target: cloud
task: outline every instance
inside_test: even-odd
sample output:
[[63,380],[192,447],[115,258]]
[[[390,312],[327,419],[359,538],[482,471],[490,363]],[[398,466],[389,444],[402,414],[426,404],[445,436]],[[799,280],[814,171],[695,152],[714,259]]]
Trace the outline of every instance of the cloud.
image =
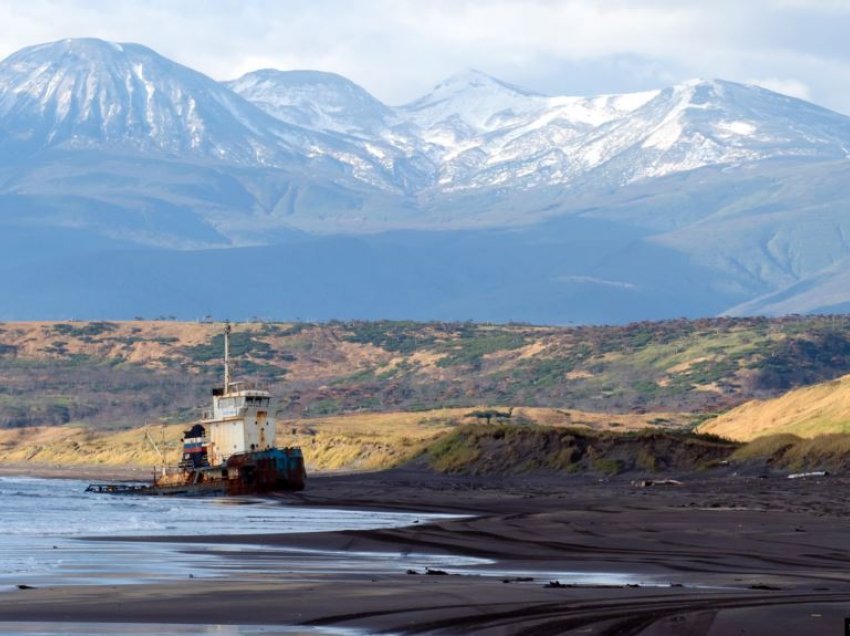
[[67,37],[88,36],[143,43],[167,56],[218,79],[229,79],[259,67],[310,68],[342,73],[390,104],[414,99],[448,75],[470,66],[531,89],[551,93],[619,92],[662,86],[694,77],[718,77],[738,81],[761,77],[760,83],[850,113],[850,96],[841,88],[850,82],[850,46],[845,35],[850,25],[850,2],[826,0],[713,0],[516,0],[215,0],[126,0],[110,4],[79,0],[0,0],[0,55],[7,55],[24,46]]
[[747,83],[754,84],[775,92],[805,100],[811,100],[811,91],[808,85],[796,79],[770,78],[751,79]]

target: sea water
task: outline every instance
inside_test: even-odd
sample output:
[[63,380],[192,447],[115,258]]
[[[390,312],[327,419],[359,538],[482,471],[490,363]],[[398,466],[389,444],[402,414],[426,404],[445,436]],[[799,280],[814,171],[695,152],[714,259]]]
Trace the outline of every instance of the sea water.
[[[147,583],[224,576],[234,578],[286,572],[311,573],[368,568],[391,571],[420,564],[443,565],[439,558],[426,556],[358,553],[347,554],[257,546],[185,542],[182,538],[207,535],[263,534],[397,527],[449,516],[445,515],[325,509],[287,505],[271,499],[253,498],[150,497],[85,493],[86,481],[0,476],[0,591],[13,590],[19,585],[44,586]],[[363,634],[360,630],[326,627],[293,627],[250,625],[174,625],[91,623],[0,622],[0,636],[82,636],[215,634],[219,636],[341,636]],[[127,541],[125,537],[180,536],[181,542]],[[277,557],[270,559],[254,558],[261,552]]]
[[[660,584],[617,573],[506,571],[490,560],[452,555],[314,550],[248,544],[192,542],[184,537],[217,535],[276,534],[398,527],[458,516],[452,515],[326,509],[288,505],[276,500],[257,498],[199,498],[128,496],[85,493],[86,481],[0,477],[0,592],[15,589],[17,585],[45,586],[150,583],[199,578],[302,577],[337,572],[372,574],[431,568],[475,576],[533,576],[536,581],[557,579],[582,584]],[[291,627],[248,625],[156,625],[45,623],[13,623],[0,621],[0,636],[84,636],[214,634],[221,636],[340,636],[363,635],[363,631],[320,627]],[[180,536],[181,541],[132,541],[127,537]]]
[[[380,562],[377,569],[441,565],[440,557],[359,553],[345,554],[243,545],[218,545],[209,543],[124,541],[117,537],[150,536],[200,537],[207,535],[263,534],[399,527],[449,515],[326,509],[288,505],[275,500],[256,498],[157,497],[85,493],[86,482],[71,480],[1,477],[0,488],[0,590],[22,585],[108,584],[159,582],[177,579],[259,574],[271,571],[333,571],[363,568],[367,562]],[[259,549],[282,558],[266,560],[248,557]],[[460,559],[468,565],[475,560]]]

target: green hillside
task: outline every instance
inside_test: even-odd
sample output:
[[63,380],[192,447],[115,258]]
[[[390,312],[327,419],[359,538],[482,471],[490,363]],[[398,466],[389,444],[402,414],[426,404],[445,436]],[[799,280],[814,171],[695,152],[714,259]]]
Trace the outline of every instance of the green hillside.
[[[503,405],[615,413],[669,412],[690,414],[694,423],[755,398],[775,397],[793,388],[831,380],[850,372],[850,317],[814,317],[678,320],[615,326],[551,327],[462,323],[356,322],[276,324],[258,323],[234,325],[233,349],[238,361],[237,375],[265,382],[277,398],[276,407],[279,418],[301,419],[361,412],[419,411],[434,408]],[[152,422],[179,422],[194,418],[198,407],[207,403],[210,388],[221,380],[221,324],[135,321],[129,322],[0,323],[0,428],[80,423],[97,428],[125,428]],[[665,415],[655,424],[664,426]]]
[[626,433],[580,429],[504,425],[495,427],[461,427],[430,445],[425,455],[427,463],[437,471],[450,473],[507,475],[541,471],[572,473],[591,472],[613,475],[625,472],[662,473],[705,469],[727,459],[740,445],[730,441],[685,431],[647,430]]

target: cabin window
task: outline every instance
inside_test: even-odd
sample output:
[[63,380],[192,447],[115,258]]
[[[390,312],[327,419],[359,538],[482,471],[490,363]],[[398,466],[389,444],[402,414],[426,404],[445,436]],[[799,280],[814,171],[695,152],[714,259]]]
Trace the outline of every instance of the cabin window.
[[243,408],[245,404],[245,398],[224,398],[220,400],[218,404],[221,409],[226,409]]

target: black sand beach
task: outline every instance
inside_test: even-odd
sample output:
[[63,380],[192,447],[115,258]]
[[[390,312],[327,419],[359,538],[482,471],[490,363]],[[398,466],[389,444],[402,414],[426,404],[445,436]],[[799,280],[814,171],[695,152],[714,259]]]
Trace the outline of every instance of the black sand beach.
[[[833,477],[799,479],[699,475],[684,478],[682,484],[641,487],[624,478],[602,480],[587,476],[545,476],[518,478],[446,477],[414,469],[381,473],[314,477],[304,493],[279,496],[283,504],[450,512],[470,516],[397,529],[261,536],[185,538],[193,542],[261,544],[333,551],[454,554],[487,558],[494,563],[471,574],[463,567],[441,573],[371,572],[367,569],[334,573],[255,576],[250,580],[189,580],[160,585],[65,587],[19,590],[0,595],[0,620],[341,626],[361,628],[365,633],[596,634],[618,635],[841,634],[850,611],[850,543],[847,520],[850,515],[850,479]],[[623,574],[622,582],[573,585],[570,572]],[[238,559],[275,558],[259,551],[239,553]]]

